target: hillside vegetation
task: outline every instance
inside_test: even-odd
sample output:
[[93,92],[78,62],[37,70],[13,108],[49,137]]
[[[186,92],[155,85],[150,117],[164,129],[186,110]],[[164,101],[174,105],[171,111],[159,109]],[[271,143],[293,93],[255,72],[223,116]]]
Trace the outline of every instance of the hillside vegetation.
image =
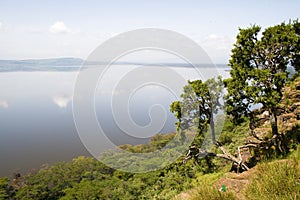
[[[261,28],[255,25],[245,29],[240,29],[229,63],[231,77],[224,80],[220,77],[209,79],[205,81],[199,80],[188,81],[187,85],[183,87],[182,99],[171,104],[170,109],[178,119],[177,125],[177,133],[165,134],[158,134],[152,137],[150,143],[133,146],[124,144],[118,148],[128,152],[139,153],[154,152],[168,146],[162,153],[161,157],[151,157],[140,162],[137,156],[124,157],[122,151],[111,150],[103,153],[101,160],[107,163],[119,163],[118,169],[130,166],[132,172],[155,171],[144,173],[130,173],[111,168],[93,158],[81,157],[76,158],[69,162],[63,162],[52,165],[45,165],[37,172],[24,175],[15,174],[12,180],[5,178],[0,178],[0,199],[124,199],[296,199],[300,199],[300,80],[299,72],[300,66],[300,24],[297,20],[287,24],[283,23],[268,28],[261,33]],[[175,151],[184,149],[187,154],[161,169],[154,168],[166,164],[165,155],[177,156]],[[195,133],[195,138],[187,151],[182,144],[185,138],[190,137],[191,133]],[[224,89],[223,82],[227,91],[225,97],[226,107],[224,116],[218,113],[223,107],[221,100]],[[289,74],[287,70],[288,66],[293,67],[296,75]],[[260,109],[253,109],[253,105],[260,105]],[[216,137],[219,130],[222,136]],[[203,148],[208,144],[211,148]],[[224,126],[219,122],[224,120]]]
[[[231,166],[231,162],[215,158],[208,164],[206,159],[199,162],[191,160],[184,164],[182,158],[164,169],[152,172],[139,174],[129,173],[118,171],[110,168],[93,158],[79,157],[69,162],[58,163],[52,166],[44,165],[38,172],[25,175],[15,174],[14,179],[0,178],[0,199],[169,199],[173,198],[178,199],[239,199],[243,198],[248,199],[266,199],[270,197],[274,197],[274,199],[299,199],[300,179],[299,168],[300,164],[299,160],[300,156],[299,137],[299,121],[296,114],[289,118],[288,123],[281,123],[280,127],[286,131],[292,141],[290,149],[292,154],[282,158],[282,160],[276,160],[267,161],[266,158],[259,158],[264,161],[248,171],[241,174],[229,173]],[[237,147],[249,139],[249,129],[247,121],[237,126],[233,124],[230,120],[226,120],[219,142],[223,144],[233,154]],[[154,136],[149,144],[144,144],[135,146],[127,145],[122,145],[121,148],[134,152],[148,152],[162,147],[170,140],[174,137],[175,133],[165,135],[159,134]],[[293,94],[293,98],[289,98],[288,102],[283,98],[282,105],[286,103],[290,106],[288,110],[294,113],[299,112],[299,107],[294,106],[299,104],[299,100],[300,84],[300,77],[288,84],[285,90]],[[223,184],[227,188],[226,192],[218,191]],[[281,114],[280,118],[284,118],[287,114]],[[267,124],[262,124],[262,127],[267,127]]]

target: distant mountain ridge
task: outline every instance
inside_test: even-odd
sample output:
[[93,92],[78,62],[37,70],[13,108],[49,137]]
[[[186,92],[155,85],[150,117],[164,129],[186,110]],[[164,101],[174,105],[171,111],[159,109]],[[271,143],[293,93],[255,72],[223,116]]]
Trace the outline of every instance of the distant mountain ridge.
[[[28,71],[77,71],[83,64],[93,66],[100,64],[104,64],[104,62],[98,61],[86,61],[80,58],[65,57],[61,58],[37,59],[15,60],[0,60],[0,72]],[[156,62],[152,63],[148,62],[131,62],[123,61],[121,62],[115,62],[114,65],[128,65],[151,66],[160,66],[183,67],[194,67],[190,64],[186,63],[160,63]],[[219,68],[228,68],[227,64],[219,64],[215,65],[211,64],[200,64],[199,67],[213,67],[217,66]]]
[[17,60],[0,60],[0,72],[24,71],[70,71],[77,70],[81,65],[85,61],[79,58],[51,58],[49,59],[39,59]]

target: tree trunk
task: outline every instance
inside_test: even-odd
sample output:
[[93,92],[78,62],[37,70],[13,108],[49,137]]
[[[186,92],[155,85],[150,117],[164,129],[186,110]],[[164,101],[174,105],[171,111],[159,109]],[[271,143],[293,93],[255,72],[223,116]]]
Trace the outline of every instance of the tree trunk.
[[210,125],[211,130],[212,134],[212,140],[213,144],[218,144],[216,143],[215,132],[214,120],[213,117],[214,117],[213,114],[211,114]]
[[282,149],[282,144],[283,146],[286,145],[282,143],[284,143],[284,135],[280,135],[278,130],[277,117],[276,113],[276,109],[270,109],[270,121],[272,130],[272,134],[274,139],[274,144],[276,151],[276,153],[281,154],[286,150],[284,147]]
[[278,127],[277,122],[276,109],[271,109],[269,110],[270,114],[270,122],[272,130],[272,135],[275,136],[273,135],[278,135]]

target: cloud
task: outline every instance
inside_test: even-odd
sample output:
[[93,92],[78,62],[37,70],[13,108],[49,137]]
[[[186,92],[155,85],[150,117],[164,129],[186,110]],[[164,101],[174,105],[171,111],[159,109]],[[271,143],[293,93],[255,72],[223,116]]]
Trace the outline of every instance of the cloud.
[[230,55],[230,51],[233,47],[233,45],[235,41],[235,37],[231,37],[231,36],[214,33],[212,33],[202,37],[204,36],[197,35],[196,34],[195,39],[201,46],[206,52],[213,62],[218,63],[227,63]]
[[8,102],[4,100],[0,100],[0,107],[4,108],[8,108],[9,107],[9,103]]
[[56,22],[52,25],[49,27],[49,31],[52,33],[56,34],[65,33],[70,33],[71,31],[70,29],[65,26],[64,22],[60,21]]
[[208,35],[206,39],[208,40],[212,40],[219,39],[222,37],[215,35],[217,34],[211,34],[209,35]]
[[63,96],[55,96],[57,97],[53,97],[53,101],[58,107],[62,108],[66,108],[69,103],[70,102],[72,98],[71,97]]
[[230,38],[225,36],[222,36],[214,34],[210,34],[205,38],[204,39],[202,42],[203,45],[209,48],[214,48],[216,50],[230,50],[234,41]]
[[3,24],[4,23],[0,22],[0,31],[3,27]]

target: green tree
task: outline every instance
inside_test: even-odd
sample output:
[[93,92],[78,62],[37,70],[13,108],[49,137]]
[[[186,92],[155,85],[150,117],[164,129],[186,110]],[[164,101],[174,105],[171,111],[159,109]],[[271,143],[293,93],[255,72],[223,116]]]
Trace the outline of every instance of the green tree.
[[217,77],[217,79],[208,79],[205,83],[200,80],[190,81],[188,82],[189,84],[192,88],[196,95],[196,100],[198,103],[198,115],[201,120],[199,120],[199,127],[198,125],[199,130],[206,129],[207,125],[209,124],[212,134],[212,142],[216,145],[215,130],[214,115],[217,114],[217,113],[222,106],[220,102],[222,92],[223,88],[223,85],[221,76]]
[[218,112],[221,107],[220,100],[223,88],[222,78],[220,76],[216,79],[209,79],[204,82],[201,80],[188,81],[188,85],[184,86],[184,91],[182,95],[182,101],[177,101],[173,102],[170,106],[170,111],[175,113],[175,117],[179,120],[176,123],[178,129],[184,130],[191,125],[191,122],[197,122],[198,134],[198,138],[200,138],[200,142],[203,139],[204,133],[207,129],[209,125],[212,133],[212,140],[214,144],[216,144],[215,133],[214,115]]
[[9,179],[7,178],[0,178],[0,200],[8,199],[9,197],[9,192],[10,188],[9,183]]
[[282,95],[282,90],[288,78],[287,66],[293,66],[297,72],[300,66],[299,63],[299,46],[300,42],[299,35],[300,32],[298,20],[287,24],[283,23],[266,29],[261,33],[261,28],[257,25],[244,29],[240,29],[237,36],[237,40],[234,46],[229,64],[232,69],[230,73],[231,77],[224,82],[228,92],[226,99],[227,113],[234,117],[237,121],[243,117],[249,117],[252,121],[254,117],[251,107],[256,104],[261,104],[263,108],[269,111],[272,134],[278,136],[277,112]]
[[179,121],[175,123],[177,131],[181,130],[180,129],[181,120],[182,116],[181,107],[181,102],[179,101],[174,101],[170,106],[170,112],[174,113],[175,116],[178,120]]
[[[200,165],[199,158],[200,158],[202,162],[204,157],[207,165],[212,167],[211,162],[211,157],[217,157],[229,160],[237,165],[237,170],[242,169],[247,170],[249,169],[246,165],[242,159],[241,155],[237,158],[229,153],[221,144],[216,141],[215,123],[214,121],[218,112],[222,107],[221,103],[223,91],[223,82],[220,76],[216,79],[212,78],[204,82],[202,80],[188,81],[188,85],[184,86],[184,91],[181,96],[182,101],[173,102],[170,110],[174,112],[179,121],[176,125],[180,125],[180,131],[184,130],[190,126],[191,122],[197,122],[197,128],[198,134],[195,139],[194,144],[190,148],[186,156],[185,157],[184,162],[191,158],[195,158],[196,162]],[[205,148],[203,148],[204,135],[207,131],[208,127],[210,127],[212,139],[212,143],[216,145],[218,149],[222,151],[222,154],[212,152],[208,152]],[[238,148],[245,148],[245,146],[241,146]],[[182,118],[178,118],[179,115]]]

